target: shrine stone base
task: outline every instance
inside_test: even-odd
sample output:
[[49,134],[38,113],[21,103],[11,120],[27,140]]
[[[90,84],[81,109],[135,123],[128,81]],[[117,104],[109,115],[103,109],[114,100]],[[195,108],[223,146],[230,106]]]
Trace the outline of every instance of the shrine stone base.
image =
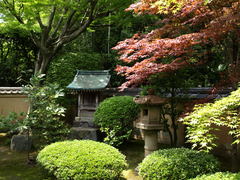
[[81,140],[82,139],[87,140],[85,139],[97,141],[97,134],[98,128],[86,127],[73,127],[71,128],[70,139],[77,139]]

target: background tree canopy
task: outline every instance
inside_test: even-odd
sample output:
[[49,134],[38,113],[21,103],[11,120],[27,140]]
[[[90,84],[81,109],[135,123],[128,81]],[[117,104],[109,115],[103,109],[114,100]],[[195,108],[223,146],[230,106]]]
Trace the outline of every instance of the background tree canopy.
[[[35,72],[43,72],[47,74],[47,80],[51,82],[56,80],[63,88],[71,81],[77,69],[84,69],[88,70],[95,69],[110,69],[112,76],[111,86],[118,86],[123,83],[124,78],[117,76],[114,70],[117,63],[116,55],[111,51],[111,47],[119,41],[132,36],[135,31],[145,31],[149,28],[156,18],[150,15],[134,17],[131,13],[123,11],[134,1],[116,1],[112,2],[101,0],[95,1],[72,1],[67,3],[63,1],[0,1],[2,14],[0,24],[1,29],[0,33],[8,36],[14,33],[14,37],[23,37],[29,40],[29,43],[25,43],[25,47],[28,48],[28,53],[34,55],[27,61],[31,68],[24,68],[14,73],[18,74],[13,77],[11,75],[12,83],[4,82],[7,78],[5,75],[2,81],[6,86],[16,86],[21,85],[15,83],[17,76],[26,71],[26,75],[21,77],[24,81],[28,81],[33,72],[27,69],[31,69]],[[84,10],[87,10],[87,7],[91,8],[90,2],[98,3],[94,6],[94,16],[90,23],[74,38],[67,42],[72,33],[71,29],[76,31],[83,26],[83,22],[89,19],[88,14],[84,15]],[[11,62],[19,62],[19,59],[11,54],[12,58],[5,58],[10,65],[15,64]],[[8,43],[8,39],[4,38],[4,43]],[[5,49],[1,49],[2,53],[6,53]],[[52,13],[53,19],[49,22]],[[18,52],[14,54],[20,54],[23,52]],[[12,70],[17,68],[11,66]],[[30,52],[34,50],[34,54]],[[70,15],[72,11],[72,17]],[[63,72],[63,66],[65,67]]]
[[6,32],[9,29],[15,28],[23,30],[27,32],[38,49],[37,57],[35,63],[35,73],[46,73],[50,62],[64,45],[76,39],[81,34],[86,31],[95,20],[100,19],[107,16],[111,13],[118,11],[127,4],[132,3],[126,0],[122,1],[96,0],[84,1],[86,0],[74,0],[70,1],[56,0],[17,0],[13,1],[9,0],[0,1],[0,9],[2,14],[0,27],[5,29]]

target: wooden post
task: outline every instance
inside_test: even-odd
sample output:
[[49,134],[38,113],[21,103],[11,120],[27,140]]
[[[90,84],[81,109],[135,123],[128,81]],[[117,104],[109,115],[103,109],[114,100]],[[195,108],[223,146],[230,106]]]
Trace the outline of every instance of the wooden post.
[[100,94],[96,93],[96,103],[95,107],[97,108],[99,103],[99,95]]
[[78,117],[80,117],[80,115],[81,113],[80,114],[81,108],[81,102],[82,98],[81,100],[81,94],[79,92],[78,97]]

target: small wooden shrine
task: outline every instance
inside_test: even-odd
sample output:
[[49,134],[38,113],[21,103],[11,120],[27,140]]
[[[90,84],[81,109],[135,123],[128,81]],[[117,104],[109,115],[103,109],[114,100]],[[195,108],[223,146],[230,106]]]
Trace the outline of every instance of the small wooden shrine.
[[[95,130],[92,128],[95,128],[93,121],[93,115],[97,108],[99,104],[101,91],[105,89],[108,84],[110,80],[110,75],[108,70],[91,71],[81,70],[77,70],[77,72],[73,80],[67,87],[69,89],[74,92],[78,94],[78,106],[77,115],[73,124],[73,128],[78,128],[79,131],[90,131]],[[82,138],[85,139],[96,139],[94,138]]]

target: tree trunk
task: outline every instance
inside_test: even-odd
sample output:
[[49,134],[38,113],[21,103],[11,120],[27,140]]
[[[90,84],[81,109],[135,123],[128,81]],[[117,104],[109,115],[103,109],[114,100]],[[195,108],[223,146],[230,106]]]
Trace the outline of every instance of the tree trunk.
[[46,74],[50,61],[52,60],[55,54],[54,51],[50,52],[42,52],[40,49],[37,56],[37,59],[35,63],[34,75],[39,74]]

